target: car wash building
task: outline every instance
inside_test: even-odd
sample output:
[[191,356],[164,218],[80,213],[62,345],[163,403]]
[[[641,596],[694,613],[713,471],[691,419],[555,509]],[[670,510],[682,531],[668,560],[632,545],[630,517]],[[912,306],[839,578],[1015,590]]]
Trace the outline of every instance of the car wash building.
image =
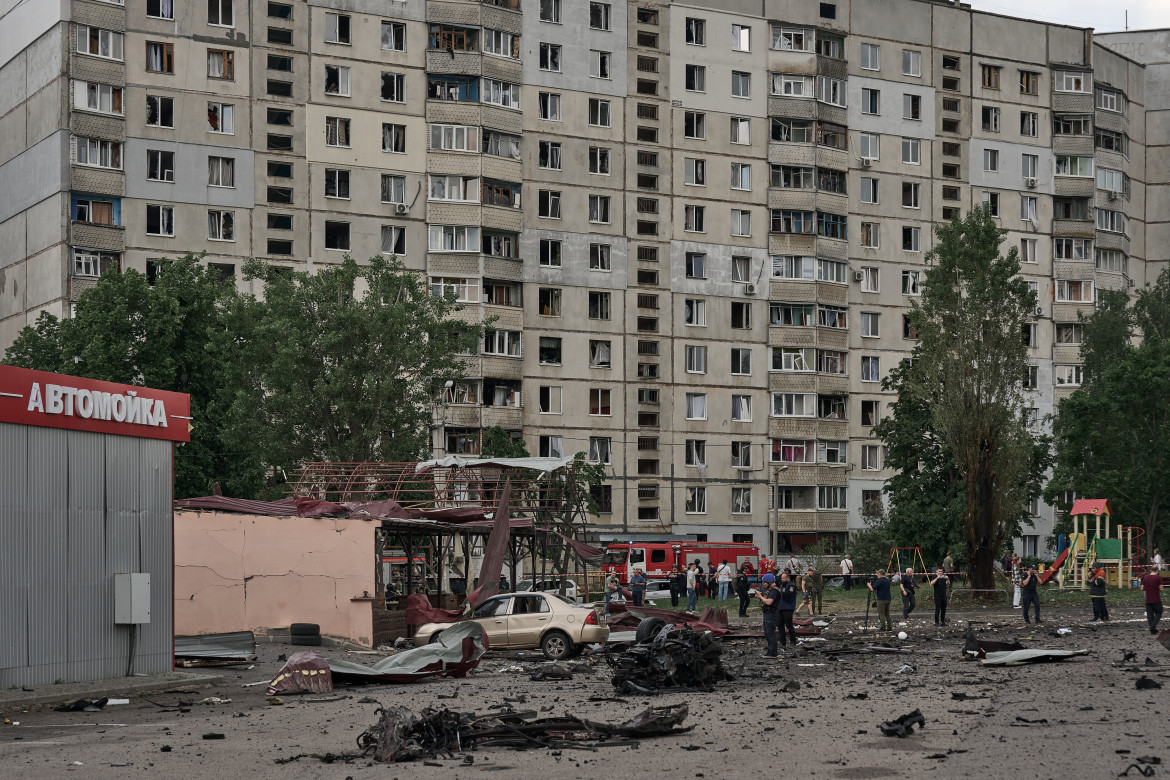
[[188,395],[4,366],[0,366],[0,688],[116,677],[134,673],[161,673],[173,669],[173,554],[172,471],[174,443],[190,441],[190,403]]

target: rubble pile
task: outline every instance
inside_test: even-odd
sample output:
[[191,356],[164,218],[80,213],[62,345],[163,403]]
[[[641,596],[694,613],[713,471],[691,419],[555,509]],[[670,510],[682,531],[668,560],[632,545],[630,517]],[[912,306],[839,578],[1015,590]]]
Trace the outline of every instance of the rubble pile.
[[577,745],[652,737],[686,733],[694,727],[680,727],[688,713],[687,705],[681,705],[647,709],[630,720],[617,724],[597,723],[573,716],[535,718],[533,713],[500,712],[487,715],[460,713],[447,709],[427,709],[417,712],[401,707],[379,708],[379,721],[358,738],[358,745],[365,755],[384,763],[395,763],[427,758],[452,757],[456,753],[481,747],[546,748],[566,743]]
[[734,675],[722,665],[722,641],[709,633],[696,631],[687,626],[665,628],[652,637],[637,644],[613,660],[613,686],[621,692],[646,694],[662,689],[713,690],[715,682],[734,679]]

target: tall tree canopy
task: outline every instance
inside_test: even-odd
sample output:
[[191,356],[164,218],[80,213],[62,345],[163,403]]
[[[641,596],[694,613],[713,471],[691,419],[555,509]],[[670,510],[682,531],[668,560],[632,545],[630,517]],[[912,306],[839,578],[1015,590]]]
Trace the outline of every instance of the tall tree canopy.
[[351,259],[313,273],[290,273],[254,260],[245,266],[246,277],[263,281],[263,299],[241,293],[189,255],[165,265],[153,287],[139,272],[107,273],[79,299],[75,317],[62,321],[44,314],[33,327],[24,329],[4,357],[8,364],[191,394],[194,426],[191,442],[176,451],[176,497],[206,495],[217,482],[225,494],[241,497],[259,496],[272,475],[310,461],[396,461],[428,455],[432,408],[444,383],[464,373],[462,353],[471,351],[482,336],[482,327],[457,318],[460,307],[453,297],[432,295],[423,278],[394,260],[377,257],[362,266]]
[[80,296],[74,317],[62,321],[43,313],[34,326],[25,328],[4,355],[6,364],[121,383],[139,385],[190,394],[195,425],[190,443],[176,449],[175,486],[176,496],[205,495],[217,481],[231,495],[252,495],[263,483],[262,465],[250,448],[237,449],[226,444],[221,392],[226,382],[225,352],[229,344],[223,324],[223,308],[237,295],[232,288],[190,254],[166,265],[153,286],[137,271],[103,275],[97,285]]
[[[1100,291],[1097,310],[1082,322],[1083,385],[1059,405],[1053,426],[1056,449],[1055,469],[1044,494],[1047,501],[1067,511],[1060,498],[1069,490],[1080,497],[1109,499],[1118,523],[1141,526],[1145,533],[1142,545],[1150,556],[1154,547],[1165,549],[1170,541],[1170,531],[1165,520],[1170,506],[1170,271],[1164,271],[1154,286],[1139,291],[1132,306],[1127,308],[1128,296],[1122,291]],[[1067,530],[1067,514],[1056,530]]]
[[953,538],[953,524],[961,517],[959,530],[975,588],[993,587],[993,560],[1027,515],[1028,501],[1039,493],[1041,477],[1048,465],[1048,441],[1032,434],[1027,425],[1022,383],[1028,363],[1021,331],[1030,322],[1036,298],[1019,273],[1017,250],[1013,247],[1005,257],[998,253],[1005,231],[999,229],[985,207],[977,207],[966,216],[936,227],[937,244],[926,256],[928,265],[920,303],[914,304],[908,317],[919,338],[910,363],[889,375],[885,386],[900,393],[891,418],[880,428],[890,446],[889,465],[900,473],[886,488],[891,497],[890,530],[897,538],[900,523],[917,531],[935,527],[934,537],[943,545]]
[[264,282],[263,299],[246,296],[234,300],[227,325],[234,338],[232,396],[229,400],[230,429],[238,447],[254,446],[268,466],[290,468],[311,461],[406,461],[429,455],[432,409],[446,381],[460,378],[467,369],[459,353],[470,353],[482,338],[482,327],[453,316],[462,308],[452,296],[432,295],[423,276],[405,269],[397,259],[375,257],[362,266],[347,256],[341,264],[318,269],[315,273],[291,272],[253,260],[244,266],[245,278]]

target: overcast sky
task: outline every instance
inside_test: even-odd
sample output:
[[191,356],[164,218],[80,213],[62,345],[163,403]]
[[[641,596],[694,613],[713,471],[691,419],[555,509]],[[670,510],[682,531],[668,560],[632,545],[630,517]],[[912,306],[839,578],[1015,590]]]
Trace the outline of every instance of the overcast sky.
[[1084,27],[1092,27],[1099,32],[1115,32],[1124,30],[1126,24],[1125,13],[1127,9],[1129,30],[1170,28],[1170,4],[1165,0],[1122,0],[1116,3],[1097,0],[1003,0],[965,0],[974,8],[990,12]]

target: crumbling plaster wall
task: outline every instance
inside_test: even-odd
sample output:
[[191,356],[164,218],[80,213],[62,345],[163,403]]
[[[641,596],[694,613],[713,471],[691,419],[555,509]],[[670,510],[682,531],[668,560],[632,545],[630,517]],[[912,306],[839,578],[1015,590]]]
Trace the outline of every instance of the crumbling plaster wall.
[[284,627],[294,622],[318,623],[322,633],[369,645],[372,638],[372,601],[362,595],[373,596],[375,588],[375,522],[355,519],[275,517],[213,512],[175,511],[175,631],[178,636]]

